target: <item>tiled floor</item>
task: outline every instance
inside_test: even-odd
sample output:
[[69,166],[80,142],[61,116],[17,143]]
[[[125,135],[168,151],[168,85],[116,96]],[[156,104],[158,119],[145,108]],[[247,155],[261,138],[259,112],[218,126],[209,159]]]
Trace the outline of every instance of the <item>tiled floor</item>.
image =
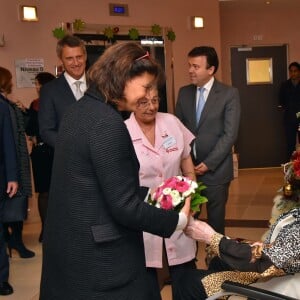
[[[250,220],[251,226],[256,223],[260,225],[260,221],[269,219],[272,202],[274,196],[283,183],[283,176],[281,168],[273,168],[271,169],[261,169],[239,170],[239,177],[235,179],[231,185],[229,201],[228,200],[226,219],[237,226],[239,221],[244,220]],[[10,296],[3,297],[3,299],[12,300],[38,300],[42,250],[41,245],[38,241],[40,226],[35,197],[30,200],[30,209],[29,216],[24,228],[24,239],[27,246],[36,252],[36,257],[29,259],[21,259],[15,251],[10,262],[10,283],[13,285],[15,292]],[[246,238],[255,240],[259,238],[267,228],[231,227],[226,227],[226,234],[230,236],[242,236]],[[171,300],[171,295],[170,286],[165,286],[162,291],[163,300]],[[198,259],[198,268],[204,267],[203,258],[203,244],[200,248]],[[200,217],[205,218],[205,209]]]

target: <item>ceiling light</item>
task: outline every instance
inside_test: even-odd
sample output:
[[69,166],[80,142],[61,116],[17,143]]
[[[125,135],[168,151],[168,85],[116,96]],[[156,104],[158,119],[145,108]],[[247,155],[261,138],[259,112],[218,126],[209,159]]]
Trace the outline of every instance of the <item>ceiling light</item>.
[[192,18],[192,28],[196,29],[201,28],[205,27],[204,26],[204,18],[202,17],[195,16],[193,17]]
[[20,12],[21,20],[24,21],[38,21],[37,11],[37,7],[36,6],[22,5],[20,7]]

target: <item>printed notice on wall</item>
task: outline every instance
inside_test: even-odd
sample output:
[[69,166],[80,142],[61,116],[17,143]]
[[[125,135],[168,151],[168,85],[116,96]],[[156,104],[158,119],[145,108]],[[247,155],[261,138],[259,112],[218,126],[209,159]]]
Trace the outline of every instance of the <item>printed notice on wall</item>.
[[44,59],[40,58],[25,58],[23,59],[19,59],[15,60],[17,88],[22,88],[35,87],[35,76],[39,73],[44,71]]

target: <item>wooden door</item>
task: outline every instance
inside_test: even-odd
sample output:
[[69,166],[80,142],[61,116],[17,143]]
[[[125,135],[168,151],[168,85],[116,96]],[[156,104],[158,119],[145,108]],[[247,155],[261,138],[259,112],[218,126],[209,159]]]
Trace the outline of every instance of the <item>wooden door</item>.
[[[235,148],[239,156],[239,168],[277,167],[286,161],[286,148],[283,123],[283,114],[282,110],[278,108],[278,96],[280,85],[283,81],[287,79],[287,45],[280,46],[240,47],[231,47],[231,61],[232,85],[238,88],[240,95],[242,112],[239,133]],[[249,74],[249,64],[252,68],[257,65],[255,59],[260,62],[271,61],[270,72],[272,81],[263,83],[253,83],[253,78]],[[249,82],[249,77],[252,82]]]

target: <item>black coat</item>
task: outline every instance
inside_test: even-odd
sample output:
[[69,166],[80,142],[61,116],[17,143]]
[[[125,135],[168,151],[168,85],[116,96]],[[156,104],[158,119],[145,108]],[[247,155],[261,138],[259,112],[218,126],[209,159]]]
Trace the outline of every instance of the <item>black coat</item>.
[[81,100],[70,106],[61,123],[55,148],[55,155],[43,247],[43,262],[40,299],[83,299],[151,300],[145,270],[145,263],[142,231],[147,231],[168,238],[175,230],[179,217],[176,212],[157,209],[143,202],[147,189],[139,188],[139,164],[127,129],[120,115],[98,95],[90,89]]
[[4,102],[0,102],[0,202],[3,197],[6,190],[8,181],[18,181],[17,174],[17,164],[15,144],[14,139],[12,126],[10,116],[8,105]]

